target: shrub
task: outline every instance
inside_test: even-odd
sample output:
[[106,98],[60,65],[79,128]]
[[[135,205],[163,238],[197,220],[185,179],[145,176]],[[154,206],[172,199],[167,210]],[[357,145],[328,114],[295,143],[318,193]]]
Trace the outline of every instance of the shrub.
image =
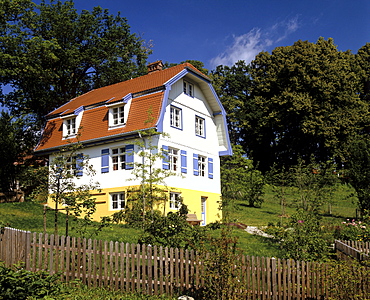
[[299,209],[291,218],[290,222],[286,228],[278,227],[270,227],[267,233],[274,235],[279,242],[285,258],[290,258],[296,260],[314,261],[326,259],[329,253],[328,241],[325,240],[325,233],[320,223],[319,217],[316,214]]
[[369,300],[370,298],[369,294],[370,290],[369,286],[370,270],[369,266],[361,264],[355,260],[351,260],[347,261],[337,262],[329,264],[326,274],[326,283],[328,287],[328,291],[330,296],[327,298],[330,300],[345,300],[349,299],[356,300]]
[[10,300],[14,299],[19,300],[26,299],[29,297],[35,297],[40,298],[49,295],[59,294],[61,287],[58,280],[58,275],[49,275],[46,271],[31,272],[23,269],[21,265],[10,268],[0,265],[0,299],[5,299]]

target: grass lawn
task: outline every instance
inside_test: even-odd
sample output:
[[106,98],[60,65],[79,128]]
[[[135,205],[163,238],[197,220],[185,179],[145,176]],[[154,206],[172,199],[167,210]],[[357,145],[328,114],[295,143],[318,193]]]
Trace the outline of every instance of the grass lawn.
[[[284,216],[282,216],[282,210],[279,202],[274,195],[273,190],[271,186],[266,186],[266,192],[264,196],[264,201],[261,208],[250,207],[241,201],[235,204],[234,208],[230,212],[230,220],[252,226],[265,226],[271,223],[287,222],[289,218],[295,211],[294,201],[298,198],[294,190],[287,188],[287,203]],[[0,223],[7,224],[11,227],[34,232],[43,232],[43,206],[32,202],[25,202],[23,203],[0,203]],[[352,218],[356,216],[356,206],[348,196],[353,192],[348,186],[340,185],[332,196],[331,207],[332,213],[328,215],[328,206],[322,207],[322,222],[326,225],[332,226],[339,225],[345,218]],[[273,257],[280,257],[279,249],[276,244],[271,243],[270,239],[252,235],[241,229],[235,228],[232,233],[239,238],[239,246],[246,255]],[[124,225],[112,225],[102,229],[98,236],[95,236],[91,230],[85,237],[120,242],[137,243],[138,238],[141,233],[141,229],[130,228]],[[46,218],[46,230],[49,234],[54,233],[54,211],[47,211]],[[59,213],[58,221],[59,235],[65,235],[65,222],[66,218],[65,214]],[[68,234],[72,236],[77,236],[77,234],[72,228]],[[72,222],[70,222],[70,228],[74,227]]]

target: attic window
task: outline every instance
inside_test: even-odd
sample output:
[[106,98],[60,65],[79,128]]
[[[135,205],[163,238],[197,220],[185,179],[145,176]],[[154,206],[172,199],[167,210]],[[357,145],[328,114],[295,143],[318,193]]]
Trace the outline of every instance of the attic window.
[[109,110],[109,126],[112,127],[123,125],[125,124],[125,113],[124,105],[119,106],[111,107]]
[[66,137],[70,137],[75,136],[77,131],[76,130],[76,119],[75,117],[73,118],[65,119],[63,123],[63,136]]
[[192,97],[194,96],[194,85],[186,81],[183,81],[183,89],[184,93]]

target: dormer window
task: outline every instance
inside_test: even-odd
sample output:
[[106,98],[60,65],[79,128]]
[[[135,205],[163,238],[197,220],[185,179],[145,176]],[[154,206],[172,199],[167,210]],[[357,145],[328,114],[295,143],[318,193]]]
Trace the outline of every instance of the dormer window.
[[112,118],[113,126],[119,125],[123,125],[125,123],[124,120],[124,106],[120,106],[118,107],[112,108]]
[[77,132],[76,119],[76,117],[72,117],[74,118],[69,118],[64,120],[63,123],[63,136],[64,138],[68,138],[76,136]]
[[184,93],[192,97],[194,96],[194,85],[186,81],[183,81],[183,89]]
[[109,109],[109,127],[115,127],[122,126],[126,124],[127,113],[125,110],[125,104],[118,105],[112,106]]

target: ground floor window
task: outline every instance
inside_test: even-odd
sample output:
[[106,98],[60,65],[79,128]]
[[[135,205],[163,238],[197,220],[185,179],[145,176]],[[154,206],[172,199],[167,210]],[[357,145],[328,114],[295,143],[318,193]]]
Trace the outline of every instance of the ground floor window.
[[111,198],[111,208],[114,210],[120,210],[125,208],[126,204],[125,197],[125,193],[123,192],[120,192],[116,193],[112,193],[110,194]]
[[181,205],[181,193],[170,192],[170,209],[179,209]]

